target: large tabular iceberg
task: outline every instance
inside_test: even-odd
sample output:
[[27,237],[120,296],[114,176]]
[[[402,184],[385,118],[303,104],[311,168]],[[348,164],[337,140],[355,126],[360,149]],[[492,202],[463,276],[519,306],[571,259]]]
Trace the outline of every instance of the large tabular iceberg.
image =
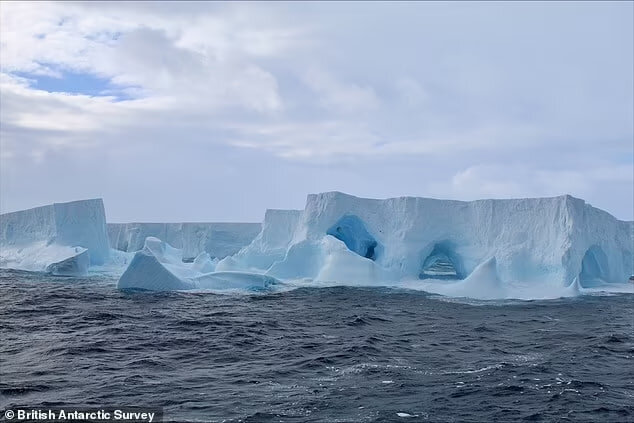
[[[625,284],[634,271],[633,239],[634,222],[624,222],[571,196],[547,198],[507,200],[453,201],[406,197],[383,200],[363,199],[337,192],[309,195],[305,210],[268,210],[261,231],[250,244],[232,256],[224,258],[215,266],[215,270],[264,274],[297,284],[388,285],[423,289],[450,295],[490,298],[518,297],[517,287],[525,287],[524,296],[571,295],[583,288],[609,284]],[[153,284],[130,266],[126,275],[146,289]]]
[[218,270],[247,269],[264,272],[277,277],[359,285],[387,285],[407,282],[406,286],[436,287],[439,292],[461,291],[477,297],[500,296],[508,286],[519,285],[538,287],[567,288],[571,286],[591,287],[608,283],[625,283],[634,272],[633,238],[634,222],[620,221],[607,213],[568,195],[550,198],[499,200],[483,200],[468,202],[406,197],[383,200],[364,199],[336,192],[309,195],[304,211],[298,212],[273,212],[267,213],[261,234],[248,246],[235,255],[222,260],[217,266]]
[[191,261],[201,253],[206,252],[213,258],[222,258],[234,254],[247,245],[257,236],[261,229],[261,225],[257,223],[187,223],[107,223],[110,246],[114,249],[126,252],[135,252],[143,249],[146,237],[156,237],[176,248],[181,249],[184,261]]
[[104,207],[101,198],[63,203],[59,203],[0,215],[0,267],[36,271],[44,271],[61,275],[81,275],[86,273],[90,265],[101,265],[106,263],[110,256]]
[[[267,210],[263,224],[200,223],[162,224],[113,224],[106,227],[103,203],[99,199],[56,204],[0,215],[0,266],[65,275],[84,275],[90,266],[114,266],[118,275],[128,266],[119,281],[119,287],[155,290],[206,289],[266,289],[277,286],[337,285],[396,286],[425,290],[448,295],[481,298],[536,298],[573,295],[584,289],[626,286],[630,292],[634,285],[627,282],[634,271],[634,222],[620,221],[609,214],[571,196],[507,200],[454,201],[407,197],[380,200],[359,198],[337,192],[309,195],[305,210]],[[108,231],[111,245],[120,251],[110,251]]]

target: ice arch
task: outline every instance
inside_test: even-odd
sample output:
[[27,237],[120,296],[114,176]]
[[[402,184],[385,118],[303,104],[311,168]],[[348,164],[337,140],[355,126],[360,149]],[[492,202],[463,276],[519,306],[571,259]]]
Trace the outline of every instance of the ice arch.
[[607,281],[609,272],[608,273],[607,257],[603,250],[596,245],[589,248],[586,252],[582,260],[581,269],[579,276],[579,280],[582,286],[588,287],[594,285],[601,284]]
[[419,275],[419,279],[464,279],[464,274],[462,268],[462,263],[460,258],[450,243],[446,242],[436,244],[429,255],[424,259],[421,271]]
[[354,215],[344,215],[331,227],[327,230],[327,234],[332,236],[344,242],[347,248],[363,257],[373,260],[376,259],[378,243],[374,238],[367,230],[362,220],[358,217]]

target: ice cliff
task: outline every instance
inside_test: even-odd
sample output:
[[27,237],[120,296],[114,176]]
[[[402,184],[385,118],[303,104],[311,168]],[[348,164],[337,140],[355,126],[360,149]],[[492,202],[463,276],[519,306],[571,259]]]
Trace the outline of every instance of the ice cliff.
[[191,261],[202,252],[206,252],[213,258],[222,258],[234,254],[247,245],[257,236],[261,229],[261,225],[257,223],[188,223],[108,223],[107,227],[111,247],[118,250],[128,252],[135,252],[143,249],[146,237],[156,237],[176,248],[182,249],[182,256],[185,261]]
[[359,198],[337,192],[309,195],[304,210],[267,210],[262,224],[216,223],[106,224],[102,200],[89,200],[57,204],[0,215],[0,266],[68,275],[85,274],[89,266],[112,264],[121,276],[118,287],[157,290],[193,289],[268,289],[275,286],[374,285],[407,287],[449,295],[482,298],[540,298],[544,296],[574,295],[584,289],[620,285],[634,287],[628,280],[634,272],[634,222],[621,221],[581,200],[567,195],[550,198],[499,200],[455,201],[408,197],[380,200]]
[[106,226],[104,206],[101,198],[63,203],[59,203],[0,215],[0,267],[36,271],[43,271],[63,275],[84,275],[90,265],[101,265],[107,262],[110,256]]
[[[619,221],[609,214],[568,195],[550,198],[499,200],[482,200],[469,202],[407,197],[380,200],[359,198],[336,191],[308,196],[305,210],[268,210],[261,231],[250,244],[235,254],[222,259],[214,268],[218,272],[235,271],[262,274],[299,284],[328,283],[344,285],[389,285],[411,287],[452,295],[464,295],[479,298],[509,297],[517,286],[529,287],[535,292],[549,290],[557,295],[567,295],[580,288],[626,283],[634,271],[633,239],[634,222]],[[130,266],[127,280],[145,278]]]
[[246,268],[285,278],[304,278],[348,284],[373,284],[405,280],[465,280],[481,264],[495,257],[493,268],[502,284],[515,282],[569,286],[576,277],[582,286],[610,283],[625,283],[634,270],[633,245],[634,222],[620,221],[607,213],[568,195],[550,198],[499,200],[482,200],[469,202],[407,197],[380,200],[359,198],[337,192],[309,195],[304,211],[298,212],[267,212],[261,234],[248,246],[232,257],[222,260],[216,268],[224,270]]

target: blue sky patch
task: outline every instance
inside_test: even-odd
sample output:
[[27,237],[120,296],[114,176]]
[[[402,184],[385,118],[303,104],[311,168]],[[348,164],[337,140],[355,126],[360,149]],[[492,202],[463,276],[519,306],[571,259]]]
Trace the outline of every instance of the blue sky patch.
[[114,96],[118,102],[135,98],[124,90],[131,87],[123,87],[112,83],[110,79],[101,77],[88,73],[83,73],[68,71],[60,71],[61,77],[55,77],[43,75],[38,75],[26,72],[14,72],[15,75],[30,80],[29,84],[32,88],[49,92],[58,92],[74,94],[82,94],[92,96]]

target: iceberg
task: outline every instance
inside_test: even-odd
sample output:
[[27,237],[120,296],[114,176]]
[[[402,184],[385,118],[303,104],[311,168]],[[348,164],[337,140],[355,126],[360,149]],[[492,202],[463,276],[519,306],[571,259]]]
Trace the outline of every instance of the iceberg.
[[153,237],[158,238],[175,248],[182,249],[183,260],[192,262],[201,252],[206,252],[213,258],[223,258],[235,254],[243,247],[249,244],[257,236],[261,229],[260,223],[187,223],[108,223],[107,227],[110,247],[117,250],[127,252],[135,252],[144,248],[144,244],[147,237]]
[[87,274],[90,263],[90,256],[87,249],[80,247],[74,247],[75,254],[63,259],[59,261],[48,264],[45,269],[46,272],[54,275],[63,276],[78,276]]
[[207,252],[203,252],[191,263],[183,262],[183,251],[175,248],[155,237],[147,237],[143,248],[135,254],[129,265],[118,281],[117,288],[122,289],[135,289],[155,291],[166,291],[200,289],[221,291],[228,290],[246,290],[250,291],[265,290],[281,282],[275,278],[262,274],[243,272],[214,272],[215,264]]
[[127,268],[118,281],[118,289],[141,289],[162,291],[194,289],[196,286],[192,280],[198,273],[192,266],[182,261],[182,252],[155,237],[147,237],[143,248],[135,254]]
[[52,273],[57,275],[76,276],[86,274],[90,265],[102,265],[108,262],[110,257],[104,207],[101,198],[63,203],[59,203],[0,215],[0,267]]
[[31,243],[17,247],[0,246],[0,268],[7,268],[48,273],[61,276],[83,276],[87,274],[90,264],[90,256],[87,249],[79,247],[62,246],[41,241]]
[[503,283],[501,282],[497,273],[497,261],[494,256],[480,264],[463,280],[452,283],[437,283],[431,282],[421,285],[425,290],[444,295],[455,297],[455,296],[482,299],[498,299],[507,297],[507,290]]
[[309,194],[304,210],[267,210],[262,224],[238,223],[150,223],[106,224],[103,202],[99,199],[61,203],[0,215],[0,267],[46,272],[58,275],[82,275],[95,270],[120,276],[118,287],[123,289],[170,290],[267,290],[279,287],[339,285],[366,286],[392,286],[423,290],[444,295],[487,299],[510,298],[544,298],[576,295],[593,290],[634,292],[634,284],[629,281],[634,273],[634,222],[618,220],[608,213],[569,195],[547,198],[463,201],[408,197],[381,200],[360,198],[338,192]]
[[217,270],[247,269],[251,269],[258,271],[266,270],[277,261],[283,260],[286,255],[293,238],[295,229],[302,214],[302,210],[282,210],[270,209],[265,212],[264,222],[262,224],[260,232],[251,243],[235,254],[220,261]]
[[579,292],[573,287],[588,288],[613,284],[625,284],[634,272],[634,222],[621,221],[579,199],[566,195],[549,198],[461,201],[408,197],[381,200],[360,198],[338,192],[308,195],[305,209],[301,211],[267,211],[260,235],[235,255],[220,260],[215,270],[262,272],[277,278],[351,285],[388,285],[416,287],[449,295],[479,298],[513,298],[513,287],[519,285],[568,294]]

